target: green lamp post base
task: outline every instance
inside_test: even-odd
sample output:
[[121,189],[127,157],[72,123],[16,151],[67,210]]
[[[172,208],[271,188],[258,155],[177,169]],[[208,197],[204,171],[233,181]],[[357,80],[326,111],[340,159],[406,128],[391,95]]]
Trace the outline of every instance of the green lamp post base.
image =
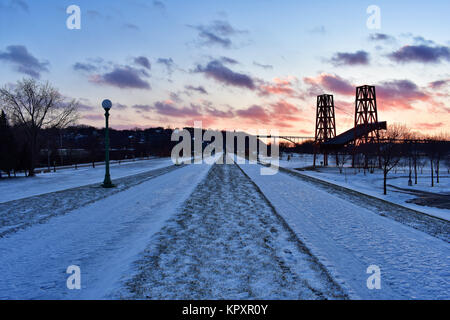
[[103,183],[101,186],[104,188],[112,188],[116,187],[115,185],[110,182],[108,183]]

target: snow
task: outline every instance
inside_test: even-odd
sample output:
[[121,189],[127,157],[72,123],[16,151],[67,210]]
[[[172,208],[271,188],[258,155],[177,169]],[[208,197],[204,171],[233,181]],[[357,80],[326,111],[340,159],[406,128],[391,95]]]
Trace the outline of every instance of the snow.
[[359,172],[355,174],[355,170],[350,168],[345,168],[345,173],[339,174],[338,168],[321,168],[317,171],[303,171],[300,173],[328,182],[347,188],[387,201],[436,217],[450,221],[450,209],[438,208],[419,205],[406,202],[418,196],[392,187],[393,186],[414,191],[422,191],[442,194],[450,197],[450,175],[444,174],[440,176],[440,183],[435,185],[432,189],[429,174],[419,175],[418,185],[407,186],[408,176],[403,173],[390,173],[388,176],[388,194],[383,196],[383,174],[377,169],[374,174]]
[[[151,238],[178,209],[212,167],[203,163],[183,167],[88,205],[72,211],[62,216],[54,217],[44,224],[37,224],[0,239],[0,299],[101,299],[116,291],[121,276],[128,274],[133,262],[146,247]],[[78,265],[81,269],[82,290],[67,290],[66,285],[67,276],[66,268],[71,265]]]
[[[429,233],[383,216],[368,204],[335,195],[327,189],[282,172],[272,175],[260,175],[261,165],[241,164],[242,172],[235,165],[219,165],[197,164],[175,167],[170,159],[155,159],[116,167],[112,173],[119,185],[114,189],[93,188],[85,185],[102,182],[104,168],[71,170],[42,175],[32,179],[19,179],[9,188],[0,183],[1,193],[17,201],[0,203],[0,227],[4,219],[4,228],[11,231],[0,238],[0,299],[108,299],[112,298],[193,299],[312,299],[349,297],[356,299],[450,299],[450,248],[449,243]],[[77,264],[81,269],[82,290],[68,290],[66,268]],[[381,267],[381,290],[369,290],[366,285],[369,275],[365,272],[371,264]],[[378,181],[376,176],[368,175],[363,182],[352,180],[353,187],[360,189]],[[308,172],[324,179],[342,178],[330,169],[319,172]],[[289,162],[293,169],[302,162],[307,163],[307,158]],[[402,178],[390,180],[390,184],[402,183]],[[445,178],[441,192],[447,192]],[[418,214],[445,224],[445,221]],[[24,228],[15,228],[15,224],[25,224]]]
[[[256,184],[299,238],[329,271],[335,280],[347,291],[351,298],[360,299],[450,299],[450,247],[448,243],[388,218],[379,215],[363,207],[353,204],[299,179],[280,172],[272,176],[261,176],[259,166],[247,164],[240,166]],[[371,264],[381,267],[382,285],[381,290],[369,290],[366,285],[367,277],[366,270]]]
[[[0,203],[29,197],[47,193],[59,191],[96,183],[101,184],[103,181],[105,170],[105,166],[96,166],[96,168],[86,167],[76,169],[63,169],[56,172],[38,174],[34,177],[30,178],[22,177],[7,179],[0,179]],[[137,174],[151,170],[169,166],[173,164],[171,158],[153,158],[155,159],[123,163],[119,165],[118,163],[110,165],[111,180]]]
[[136,266],[136,273],[125,282],[128,293],[124,297],[128,299],[199,299],[204,300],[219,299],[338,299],[346,297],[325,271],[310,254],[296,239],[249,179],[234,164],[214,166],[206,178],[196,189],[179,213],[172,217],[161,231],[152,240]]
[[[348,167],[343,168],[343,173],[339,174],[339,169],[335,167],[334,156],[329,156],[330,168],[319,167],[315,170],[304,170],[300,172],[302,174],[359,192],[420,212],[436,217],[450,221],[450,210],[448,209],[420,205],[408,202],[418,197],[416,194],[401,189],[408,189],[414,192],[427,192],[439,194],[450,197],[450,176],[447,172],[447,168],[442,166],[440,170],[440,183],[431,188],[431,176],[428,164],[418,172],[418,184],[408,187],[408,168],[401,165],[391,171],[388,175],[388,195],[383,194],[383,172],[377,168],[373,174],[367,171],[355,169]],[[279,166],[288,169],[298,169],[311,167],[313,163],[313,155],[305,154],[294,154],[289,162],[285,155],[279,162]],[[318,155],[318,165],[322,160],[322,155]]]

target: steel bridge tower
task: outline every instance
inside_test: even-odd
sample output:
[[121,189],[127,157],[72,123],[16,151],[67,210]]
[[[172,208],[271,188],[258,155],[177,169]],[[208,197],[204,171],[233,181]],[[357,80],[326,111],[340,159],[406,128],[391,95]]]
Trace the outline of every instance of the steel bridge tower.
[[[355,155],[357,150],[363,145],[371,144],[375,143],[379,145],[380,134],[378,128],[375,130],[369,130],[369,126],[378,124],[378,118],[375,86],[364,85],[356,88],[355,115],[355,124],[354,122],[355,132],[354,148],[352,165],[355,166]],[[356,135],[357,130],[356,129],[359,125],[364,133],[362,136],[358,137]],[[365,167],[368,168],[368,156],[366,153],[365,158]]]
[[[336,137],[336,124],[335,117],[334,100],[333,95],[324,94],[317,96],[316,126],[315,131],[314,161],[314,168],[316,165],[316,157],[318,152],[320,152],[322,143],[326,142],[332,138]],[[324,166],[328,166],[328,154],[326,150],[323,150],[324,159],[323,164]]]

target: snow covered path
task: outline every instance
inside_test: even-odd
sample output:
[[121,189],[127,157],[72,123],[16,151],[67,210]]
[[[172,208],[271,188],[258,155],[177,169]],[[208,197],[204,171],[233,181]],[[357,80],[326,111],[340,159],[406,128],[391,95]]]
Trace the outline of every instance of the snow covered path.
[[[260,176],[260,166],[246,164],[240,165],[249,177],[254,181],[299,238],[326,267],[332,275],[350,294],[352,298],[373,299],[450,299],[450,245],[446,242],[387,218],[378,215],[362,207],[330,194],[311,184],[281,172],[272,176]],[[371,264],[381,267],[382,290],[369,290],[366,285],[367,277],[366,270]]]
[[450,222],[436,217],[432,216],[389,202],[384,201],[366,194],[361,191],[357,191],[336,185],[309,175],[308,172],[303,171],[299,172],[295,170],[280,168],[282,172],[313,185],[324,191],[354,204],[360,207],[363,207],[378,215],[392,219],[403,224],[421,231],[450,243]]
[[345,298],[344,293],[331,279],[325,270],[285,225],[253,184],[236,165],[215,165],[206,178],[196,189],[184,206],[184,210],[173,217],[159,233],[154,236],[142,259],[136,264],[135,275],[125,282],[128,294],[123,293],[122,297],[142,299],[327,299]]
[[[104,165],[98,165],[96,168],[86,167],[76,169],[63,169],[53,173],[39,174],[32,178],[20,177],[12,179],[0,179],[0,203],[6,202],[48,193],[55,192],[102,182],[104,177],[105,171]],[[144,160],[119,164],[116,163],[111,165],[110,169],[113,180],[139,174],[148,171],[170,166],[174,164],[170,158],[156,158],[148,160]]]
[[[186,166],[170,172],[103,199],[60,216],[54,217],[42,224],[37,224],[0,239],[0,299],[76,299],[105,298],[111,293],[115,293],[121,277],[127,275],[132,264],[146,248],[151,237],[160,230],[165,221],[173,215],[207,174],[211,166],[202,164]],[[82,290],[68,290],[66,286],[67,277],[66,268],[71,265],[78,265],[81,269]]]
[[71,211],[130,188],[143,182],[151,179],[179,168],[173,165],[158,169],[148,170],[142,173],[121,178],[114,177],[113,181],[116,187],[111,189],[106,189],[101,187],[99,181],[95,184],[73,188],[51,193],[47,193],[27,198],[1,203],[0,204],[0,238],[37,223],[43,223],[53,217],[65,214]]

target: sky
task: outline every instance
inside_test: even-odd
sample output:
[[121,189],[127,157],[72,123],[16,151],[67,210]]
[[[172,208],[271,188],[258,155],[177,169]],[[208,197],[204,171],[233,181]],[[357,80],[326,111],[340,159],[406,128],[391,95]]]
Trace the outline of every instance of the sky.
[[[32,77],[41,81],[48,81],[68,99],[76,99],[81,107],[79,123],[100,127],[105,124],[101,102],[106,97],[113,102],[110,124],[114,128],[179,127],[190,126],[201,120],[204,128],[238,130],[277,130],[282,134],[301,136],[314,136],[316,97],[321,94],[334,94],[337,131],[342,132],[353,126],[354,114],[355,86],[376,85],[379,119],[391,123],[404,123],[413,130],[426,135],[450,132],[450,18],[450,2],[433,0],[362,1],[358,0],[336,1],[202,0],[95,0],[0,0],[0,86],[9,86],[24,78]],[[77,5],[81,11],[80,29],[69,29],[67,7]],[[367,9],[376,4],[380,14]]]

